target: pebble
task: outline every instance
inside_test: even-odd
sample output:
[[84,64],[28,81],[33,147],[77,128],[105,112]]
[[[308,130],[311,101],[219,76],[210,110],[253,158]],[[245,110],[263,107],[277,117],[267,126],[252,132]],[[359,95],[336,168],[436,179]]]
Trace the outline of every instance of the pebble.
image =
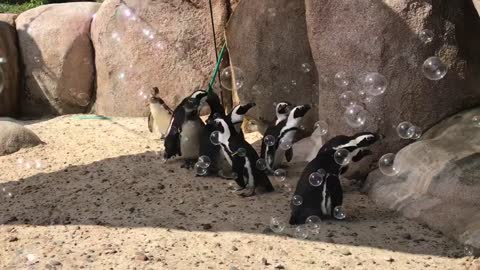
[[271,264],[270,263],[269,264],[266,258],[262,258],[262,264],[267,266]]
[[277,269],[285,269],[285,267],[281,264],[276,264],[274,268]]
[[232,250],[234,251],[238,251],[238,248],[234,246],[232,246]]
[[412,238],[411,234],[409,233],[406,233],[402,234],[402,236],[404,239],[411,240]]
[[202,226],[204,230],[208,230],[212,229],[212,225],[210,224],[202,224]]
[[15,242],[19,240],[18,238],[14,236],[11,236],[7,238],[7,241],[10,242]]
[[348,256],[353,254],[347,249],[342,249],[341,251],[340,249],[340,253],[343,255]]
[[142,253],[140,253],[135,256],[135,260],[142,261],[148,261],[148,257],[144,254]]

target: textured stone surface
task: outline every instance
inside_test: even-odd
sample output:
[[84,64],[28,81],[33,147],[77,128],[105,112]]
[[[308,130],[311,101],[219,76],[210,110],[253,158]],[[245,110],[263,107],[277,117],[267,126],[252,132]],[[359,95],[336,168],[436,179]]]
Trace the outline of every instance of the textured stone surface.
[[85,112],[92,96],[95,69],[93,62],[94,53],[90,38],[90,25],[92,17],[101,4],[81,2],[83,3],[71,3],[44,5],[27,11],[19,15],[16,21],[20,47],[25,71],[25,88],[22,99],[22,112],[27,115],[37,116],[49,114],[64,114]]
[[[314,108],[307,115],[305,119],[306,127],[310,128],[317,117],[316,113],[318,101],[318,94],[316,88],[316,74],[308,41],[305,20],[305,4],[303,0],[242,0],[235,8],[226,28],[226,35],[231,63],[242,70],[245,78],[244,85],[234,93],[234,102],[241,103],[254,101],[258,105],[248,112],[248,116],[257,120],[273,121],[275,116],[273,103],[286,100],[296,104],[310,103]],[[311,67],[311,71],[306,73],[302,71],[302,63],[306,63]]]
[[34,133],[28,129],[19,124],[9,121],[0,121],[0,156],[13,153],[23,148],[35,146],[42,143],[38,136]]
[[15,26],[15,22],[16,14],[0,14],[0,57],[4,59],[7,63],[0,64],[3,74],[3,89],[0,89],[0,116],[16,116],[19,110],[19,98],[20,76],[19,57],[17,45],[17,36]]
[[378,170],[371,173],[368,177],[365,188],[369,193],[370,197],[378,204],[399,211],[407,217],[416,219],[459,240],[464,243],[480,248],[480,125],[475,126],[472,121],[472,117],[476,115],[480,117],[480,108],[461,113],[445,120],[428,131],[421,141],[411,144],[403,149],[398,153],[395,161],[401,172],[396,176],[384,176]]
[[[121,116],[138,116],[145,115],[147,109],[142,93],[149,93],[152,87],[157,86],[160,91],[160,95],[170,107],[174,107],[189,93],[198,87],[205,88],[208,84],[215,65],[215,57],[208,5],[208,1],[140,1],[127,1],[107,0],[101,6],[92,24],[92,39],[94,44],[96,56],[97,84],[97,97],[95,109],[98,114]],[[213,6],[218,40],[217,44],[221,47],[223,27],[226,14],[225,1],[213,0]]]
[[[394,128],[401,122],[408,121],[426,129],[448,116],[480,103],[480,87],[467,87],[465,82],[467,61],[463,53],[464,39],[460,34],[464,24],[464,1],[434,0],[415,2],[403,0],[381,1],[352,1],[346,0],[330,1],[306,0],[306,18],[310,44],[318,72],[319,84],[319,117],[329,123],[329,138],[339,134],[351,134],[361,130],[378,131],[387,137],[372,150],[377,154],[359,163],[359,168],[353,168],[365,175],[369,170],[368,164],[384,153],[397,151],[409,142],[398,137]],[[344,71],[350,74],[352,84],[345,90],[359,91],[360,87],[354,79],[368,72],[380,72],[388,79],[388,88],[384,95],[375,98],[366,107],[370,113],[366,125],[360,129],[352,129],[343,120],[344,107],[340,106],[339,97],[342,90],[333,83],[334,75],[340,71]],[[441,81],[430,81],[423,76],[421,68],[424,60],[433,55],[439,56],[449,67],[447,75]],[[419,38],[419,33],[424,29],[431,29],[435,35],[433,42],[424,45]],[[472,61],[468,68],[478,70],[478,66]]]

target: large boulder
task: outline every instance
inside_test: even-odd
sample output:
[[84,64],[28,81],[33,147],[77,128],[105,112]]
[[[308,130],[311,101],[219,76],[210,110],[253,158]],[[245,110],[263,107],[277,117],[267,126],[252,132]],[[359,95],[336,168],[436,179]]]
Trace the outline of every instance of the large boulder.
[[480,248],[480,122],[475,122],[471,119],[476,115],[480,120],[480,107],[451,117],[430,129],[421,140],[402,149],[396,156],[395,163],[400,173],[395,176],[386,176],[377,170],[369,174],[365,188],[369,192],[369,196],[378,204],[400,212],[407,217],[419,220],[431,227],[454,237],[465,244]]
[[275,119],[274,102],[287,100],[295,104],[310,104],[314,107],[307,115],[305,119],[306,127],[310,128],[317,118],[318,92],[316,88],[316,73],[308,40],[305,19],[305,0],[241,0],[235,8],[226,28],[226,35],[231,65],[243,71],[244,83],[242,87],[234,91],[234,103],[243,103],[255,101],[257,105],[248,112],[249,117],[262,122],[271,122]]
[[[161,96],[170,107],[174,107],[188,94],[198,87],[206,88],[211,77],[216,62],[212,34],[208,1],[133,1],[105,0],[99,10],[92,24],[92,38],[96,55],[97,87],[95,111],[100,114],[112,116],[141,116],[146,114],[145,97],[150,93],[150,89],[155,86],[159,88]],[[218,38],[217,45],[221,47],[223,27],[226,19],[226,12],[225,1],[221,0],[212,1],[215,18],[214,20]]]
[[[350,134],[364,130],[380,132],[387,137],[374,148],[375,155],[359,163],[358,170],[363,177],[370,169],[368,164],[386,152],[395,152],[410,142],[400,139],[394,128],[403,121],[409,121],[425,130],[446,117],[480,103],[480,87],[466,87],[467,60],[463,51],[464,1],[436,0],[423,1],[393,0],[388,1],[350,0],[327,1],[321,0],[306,0],[306,18],[310,45],[318,72],[319,110],[319,117],[329,123],[329,138],[341,134]],[[384,94],[373,98],[372,102],[365,104],[369,114],[365,125],[357,129],[350,127],[343,119],[345,109],[340,105],[339,98],[342,91],[334,82],[334,75],[341,70],[349,74],[350,85],[344,89],[358,92],[361,88],[358,78],[369,72],[378,72],[384,75],[388,81],[388,88]],[[448,67],[448,72],[444,78],[438,81],[427,80],[422,73],[422,64],[429,56],[439,56]],[[434,32],[433,41],[426,44],[420,39],[420,31],[428,29]],[[480,69],[476,62],[468,62],[469,69]]]
[[13,153],[23,148],[33,147],[42,143],[39,137],[34,133],[21,125],[16,123],[12,121],[0,121],[0,156]]
[[16,14],[0,14],[0,58],[2,59],[0,65],[0,70],[3,74],[3,81],[0,81],[0,85],[4,85],[0,87],[0,116],[17,116],[19,109],[19,98],[20,76],[19,57],[17,45],[17,35],[15,27],[15,22]]
[[22,112],[26,115],[39,116],[49,114],[59,115],[64,114],[85,112],[90,102],[93,92],[95,70],[93,61],[94,53],[90,38],[90,26],[92,18],[101,4],[82,2],[80,3],[71,3],[44,5],[27,11],[19,15],[16,22],[21,53],[25,70],[25,88],[22,99]]

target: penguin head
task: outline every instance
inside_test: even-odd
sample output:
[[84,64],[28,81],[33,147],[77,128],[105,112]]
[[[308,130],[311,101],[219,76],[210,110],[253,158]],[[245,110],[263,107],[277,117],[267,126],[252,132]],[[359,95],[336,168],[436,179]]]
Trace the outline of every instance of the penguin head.
[[185,108],[187,112],[193,111],[195,110],[199,111],[205,102],[207,98],[208,94],[206,91],[202,90],[198,90],[194,92],[187,98],[185,105]]
[[280,102],[276,104],[276,108],[275,109],[277,117],[278,118],[283,115],[288,115],[293,106],[291,103],[287,102]]
[[222,104],[218,95],[213,91],[207,95],[206,102],[209,105],[211,114],[217,114],[215,113],[224,114],[225,112],[225,110]]
[[303,118],[307,112],[311,109],[311,106],[308,104],[304,104],[306,105],[302,105],[294,107],[290,113],[291,116],[292,114],[294,119]]
[[339,136],[332,139],[332,143],[330,143],[330,147],[334,150],[342,149],[346,149],[351,152],[359,148],[364,148],[368,147],[378,141],[380,136],[374,133],[370,132],[361,132],[351,136]]
[[237,124],[241,124],[243,121],[244,117],[246,114],[252,107],[256,106],[256,104],[252,102],[253,103],[250,103],[242,105],[238,105],[235,107],[234,108],[230,114],[230,119],[232,123],[232,124],[236,125]]

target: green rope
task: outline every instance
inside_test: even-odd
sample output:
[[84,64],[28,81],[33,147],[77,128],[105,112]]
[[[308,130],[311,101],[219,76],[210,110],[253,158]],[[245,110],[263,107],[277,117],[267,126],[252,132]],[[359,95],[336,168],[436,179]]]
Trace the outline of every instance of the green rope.
[[223,57],[226,47],[226,43],[225,43],[222,48],[219,55],[214,71],[213,75],[209,84],[207,92],[210,94],[213,89],[213,85],[215,80],[216,75],[217,76],[220,66],[221,61]]

